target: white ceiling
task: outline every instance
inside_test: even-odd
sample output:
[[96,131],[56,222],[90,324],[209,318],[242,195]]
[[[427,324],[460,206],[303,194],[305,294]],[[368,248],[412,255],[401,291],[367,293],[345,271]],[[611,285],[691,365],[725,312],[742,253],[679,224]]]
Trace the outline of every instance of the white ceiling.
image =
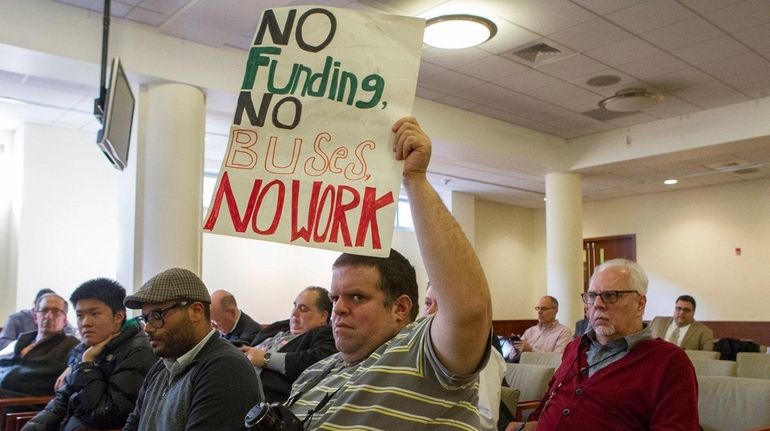
[[[592,134],[688,114],[770,96],[770,0],[466,0],[477,12],[490,18],[499,26],[495,38],[476,48],[449,50],[424,47],[417,96],[569,140]],[[582,171],[584,197],[586,201],[670,190],[662,185],[663,178],[680,177],[679,189],[770,177],[770,140],[760,140],[708,150],[695,150]],[[112,2],[112,17],[143,23],[160,33],[223,49],[248,49],[262,9],[304,3],[286,0],[121,0]],[[12,128],[14,120],[93,130],[100,128],[90,112],[98,88],[0,70],[0,96],[30,102],[18,104],[0,98],[0,128]],[[484,199],[532,207],[542,206],[544,180],[471,163],[433,175],[434,182],[455,190],[472,192]],[[628,87],[644,87],[664,96],[661,103],[644,111],[612,119],[599,120],[583,113],[598,110],[598,101]],[[419,16],[437,6],[455,6],[459,0],[315,0],[315,4]],[[223,95],[218,108],[210,110],[207,120],[207,158],[221,158],[236,95]],[[534,65],[521,60],[511,52],[538,41],[560,48],[564,54]],[[55,0],[102,13],[103,0]],[[590,86],[587,80],[602,75],[616,75],[621,81],[610,86]]]

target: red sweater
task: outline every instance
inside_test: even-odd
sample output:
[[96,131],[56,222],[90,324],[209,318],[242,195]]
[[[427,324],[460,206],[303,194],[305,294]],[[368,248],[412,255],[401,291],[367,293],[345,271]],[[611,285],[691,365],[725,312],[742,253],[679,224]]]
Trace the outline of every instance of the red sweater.
[[[566,430],[576,431],[587,430],[678,430],[699,431],[697,383],[695,372],[690,360],[679,347],[659,339],[642,341],[621,359],[596,372],[589,378],[587,374],[579,374],[578,369],[587,366],[586,355],[590,341],[584,336],[568,344],[563,357],[562,364],[553,377],[538,409],[530,415],[529,420],[539,420],[537,431]],[[546,406],[546,401],[555,389],[556,393]]]

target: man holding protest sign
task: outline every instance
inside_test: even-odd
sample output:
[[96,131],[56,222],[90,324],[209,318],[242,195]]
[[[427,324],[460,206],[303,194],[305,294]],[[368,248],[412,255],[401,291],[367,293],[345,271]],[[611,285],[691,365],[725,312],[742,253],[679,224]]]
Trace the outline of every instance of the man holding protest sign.
[[425,266],[433,289],[442,306],[435,314],[414,322],[418,310],[417,285],[414,269],[404,257],[394,250],[385,258],[343,254],[334,262],[330,296],[334,304],[332,322],[336,346],[340,352],[312,366],[295,382],[291,396],[285,405],[305,423],[305,429],[315,429],[321,424],[336,429],[374,427],[378,429],[405,429],[443,427],[463,429],[480,429],[478,409],[478,371],[483,368],[488,358],[491,323],[491,306],[489,289],[477,256],[461,229],[427,180],[426,173],[431,153],[431,141],[414,118],[408,117],[396,122],[392,129],[396,134],[393,148],[395,159],[404,161],[402,180],[411,205],[416,234]]

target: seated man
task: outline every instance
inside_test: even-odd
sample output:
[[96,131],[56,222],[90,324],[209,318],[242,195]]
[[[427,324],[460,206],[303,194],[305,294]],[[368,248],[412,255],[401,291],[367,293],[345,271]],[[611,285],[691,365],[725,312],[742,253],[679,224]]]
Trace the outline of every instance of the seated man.
[[0,357],[0,398],[27,396],[54,395],[54,382],[67,366],[67,356],[72,348],[80,342],[76,338],[65,334],[64,330],[67,320],[67,303],[63,298],[55,294],[44,294],[37,301],[34,314],[38,331],[23,333],[13,345],[12,351]]
[[141,309],[143,314],[136,318],[145,325],[144,330],[156,355],[162,358],[150,370],[139,393],[135,408],[128,418],[124,431],[158,431],[173,430],[220,431],[234,431],[243,429],[243,419],[250,407],[262,400],[259,378],[248,360],[231,344],[217,335],[210,323],[210,296],[203,282],[189,270],[174,268],[162,272],[151,278],[135,294],[127,296],[124,302],[127,308]]
[[[481,417],[481,429],[488,430],[496,429],[499,420],[502,382],[504,378],[506,369],[506,364],[500,352],[490,345],[491,355],[486,366],[479,374],[479,399],[478,406]],[[429,316],[436,313],[440,307],[429,282],[428,284],[425,297],[425,306],[424,315]],[[497,338],[493,336],[493,341]]]
[[537,352],[563,352],[566,346],[572,339],[572,333],[569,328],[559,323],[556,317],[558,310],[558,303],[557,299],[551,296],[543,296],[535,307],[537,314],[538,324],[527,329],[517,342],[515,340],[514,345],[518,352],[532,351]]
[[562,363],[552,379],[540,405],[528,418],[533,422],[509,424],[508,430],[596,430],[678,430],[695,431],[699,430],[697,381],[692,363],[681,349],[659,339],[652,338],[650,329],[643,324],[648,280],[643,268],[636,263],[623,259],[612,259],[598,266],[591,278],[588,291],[582,294],[583,300],[589,307],[590,330],[583,336],[574,340],[567,346]]
[[306,422],[305,428],[398,430],[455,428],[477,430],[480,426],[478,407],[478,373],[487,364],[491,331],[491,304],[488,286],[478,259],[463,232],[428,181],[426,173],[431,151],[431,141],[412,117],[396,121],[393,130],[396,134],[393,147],[396,159],[405,161],[403,169],[403,188],[409,197],[415,229],[424,264],[441,307],[435,314],[415,322],[418,311],[418,288],[414,269],[406,258],[393,249],[387,258],[343,254],[333,263],[330,296],[333,303],[332,328],[338,353],[309,367],[294,384],[292,394],[286,404],[293,413]]
[[[34,300],[32,309],[24,309],[10,315],[7,319],[0,333],[0,350],[2,350],[11,343],[17,339],[23,333],[37,331],[37,325],[33,315],[34,315],[35,304],[42,295],[55,292],[50,289],[45,288],[38,291]],[[74,328],[68,323],[65,324],[65,334],[76,336]]]
[[654,317],[650,325],[653,337],[661,338],[672,343],[677,345],[686,350],[703,350],[712,351],[714,347],[714,338],[713,331],[705,325],[699,322],[695,321],[694,316],[696,305],[695,299],[689,295],[683,295],[677,298],[673,317],[666,317],[658,316]]
[[221,337],[229,341],[237,347],[248,345],[261,330],[263,328],[248,315],[238,308],[235,298],[231,293],[224,290],[217,290],[211,294],[212,303],[210,308],[212,325],[219,333]]
[[118,282],[105,278],[99,278],[82,283],[72,294],[70,299],[76,311],[78,327],[84,341],[74,348],[70,356],[71,360],[70,372],[65,379],[65,385],[58,390],[55,398],[37,415],[24,426],[23,431],[102,429],[122,427],[128,415],[132,410],[145,376],[157,359],[153,353],[146,336],[136,322],[126,320],[126,311],[123,303],[126,291]]
[[296,297],[292,310],[288,332],[281,331],[266,339],[261,339],[255,347],[241,347],[241,351],[245,353],[260,375],[266,401],[271,402],[284,402],[288,397],[293,383],[306,368],[337,351],[329,322],[332,306],[327,290],[320,287],[311,286],[305,289]]

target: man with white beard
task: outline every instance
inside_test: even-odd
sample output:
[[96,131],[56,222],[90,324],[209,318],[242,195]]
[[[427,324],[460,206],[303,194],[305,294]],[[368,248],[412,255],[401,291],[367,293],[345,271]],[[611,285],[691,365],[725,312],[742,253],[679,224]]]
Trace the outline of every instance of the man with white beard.
[[648,280],[644,270],[639,264],[623,259],[613,259],[598,266],[591,279],[588,291],[582,294],[592,328],[583,336],[572,341],[566,348],[561,365],[552,379],[539,407],[529,416],[530,422],[509,424],[507,430],[547,430],[619,429],[630,430],[699,430],[697,384],[693,366],[683,350],[660,339],[653,339],[649,328],[643,322]]

